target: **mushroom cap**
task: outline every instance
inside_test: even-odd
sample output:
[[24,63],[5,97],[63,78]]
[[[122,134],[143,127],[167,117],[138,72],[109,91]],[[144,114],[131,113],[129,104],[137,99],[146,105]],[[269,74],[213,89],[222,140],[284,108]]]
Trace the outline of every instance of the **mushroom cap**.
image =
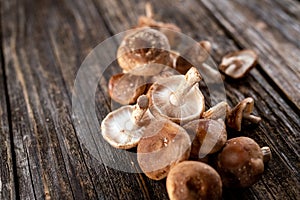
[[264,169],[263,155],[261,149],[257,143],[253,139],[246,137],[239,137],[228,140],[222,150],[218,155],[217,169],[222,179],[223,185],[227,187],[249,187],[258,181],[262,174]]
[[132,119],[132,113],[135,108],[135,105],[126,105],[128,106],[123,106],[116,110],[109,113],[103,120],[101,124],[101,130],[103,138],[111,145],[116,148],[123,149],[129,149],[135,147],[139,142],[143,136],[144,131],[146,126],[141,125],[149,123],[150,119],[146,112],[139,125],[135,124]]
[[181,82],[185,80],[185,75],[176,75],[164,79],[157,82],[153,84],[150,88],[148,92],[149,99],[150,101],[149,108],[152,114],[156,117],[161,117],[169,119],[177,123],[183,122],[184,123],[195,119],[200,118],[205,108],[205,103],[203,95],[199,89],[198,84],[195,84],[187,94],[185,95],[183,103],[178,106],[173,105],[170,101],[170,97],[176,90],[178,86]]
[[244,77],[252,68],[256,65],[258,57],[256,53],[254,51],[250,50],[243,50],[241,51],[236,51],[228,54],[223,57],[220,65],[219,66],[220,71],[221,71],[232,78],[237,79]]
[[124,71],[136,75],[153,75],[159,73],[165,65],[170,65],[170,59],[169,54],[170,46],[167,37],[161,32],[151,28],[145,27],[133,31],[123,39],[117,51],[117,59],[120,66]]
[[190,136],[192,141],[192,145],[190,157],[194,159],[202,158],[208,154],[210,154],[214,153],[218,151],[223,147],[227,140],[227,134],[225,124],[222,120],[216,121],[218,120],[204,119],[200,119],[189,122],[182,127],[187,131]]
[[183,161],[172,168],[169,173],[166,182],[167,191],[169,196],[170,200],[183,200],[187,199],[192,200],[199,200],[197,199],[206,200],[216,200],[221,199],[222,195],[222,184],[221,179],[218,173],[211,167],[207,164],[195,161]]
[[147,86],[143,76],[137,76],[129,74],[120,73],[112,76],[109,81],[108,88],[110,96],[113,100],[123,105],[135,103],[138,97],[142,94],[143,94]]
[[162,179],[166,177],[171,167],[184,160],[188,159],[190,152],[190,148],[191,142],[189,136],[183,128],[169,120],[160,120],[155,122],[155,126],[161,127],[155,134],[147,137],[143,137],[140,141],[137,148],[137,159],[140,167],[147,177],[156,180]]

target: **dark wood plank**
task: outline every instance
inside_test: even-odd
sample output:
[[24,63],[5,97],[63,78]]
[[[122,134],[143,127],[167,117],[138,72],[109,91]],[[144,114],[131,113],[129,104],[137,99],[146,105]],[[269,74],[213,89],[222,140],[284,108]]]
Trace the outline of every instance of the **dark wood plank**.
[[[7,96],[5,86],[5,79],[3,71],[3,62],[2,47],[1,45],[0,56],[1,60],[0,65],[0,199],[16,199],[15,186],[15,182],[13,160],[13,156],[11,146],[11,139],[9,127],[7,104],[6,100]],[[1,43],[1,38],[0,41]]]
[[[282,7],[270,0],[262,1],[246,1],[242,0],[236,1],[206,1],[200,1],[210,10],[212,15],[218,20],[226,30],[237,42],[240,46],[247,47],[251,47],[259,53],[260,58],[259,62],[263,71],[267,73],[277,86],[293,104],[300,108],[300,85],[298,84],[300,81],[300,76],[299,65],[300,59],[298,55],[300,54],[300,23],[299,18],[290,17]],[[299,6],[299,2],[292,2],[298,6],[294,8],[297,10]]]
[[[255,110],[264,120],[258,127],[249,127],[240,134],[254,138],[261,145],[269,145],[274,155],[274,159],[266,169],[263,179],[250,189],[240,191],[232,190],[225,190],[224,195],[226,199],[293,199],[299,197],[299,174],[297,170],[299,167],[299,116],[299,110],[293,110],[281,95],[269,84],[268,80],[258,70],[254,69],[246,79],[237,82],[231,81],[225,82],[226,92],[228,100],[231,105],[235,105],[238,101],[246,97],[250,96],[254,98],[256,103]],[[197,39],[209,39],[213,44],[213,57],[217,63],[220,62],[222,56],[226,53],[240,48],[235,43],[226,33],[214,18],[210,17],[210,13],[194,1],[183,2],[174,4],[170,1],[153,1],[154,5],[157,19],[178,24],[184,32]],[[113,1],[105,2],[95,1],[99,11],[105,16],[106,22],[111,30],[115,33],[129,29],[128,25],[133,26],[136,22],[137,16],[143,13],[143,3],[131,1],[122,1],[122,7],[120,1]],[[111,13],[111,9],[119,11]],[[256,46],[246,46],[245,47],[253,48]],[[230,137],[238,135],[232,133]],[[150,188],[154,183],[149,184]],[[158,185],[163,184],[161,181]],[[133,12],[125,12],[129,10]],[[112,23],[117,20],[117,23]]]
[[[96,160],[86,148],[82,148],[72,123],[71,116],[71,93],[78,68],[84,57],[88,54],[90,50],[102,40],[109,36],[98,13],[94,10],[91,2],[73,1],[65,1],[47,2],[5,2],[3,8],[3,34],[5,65],[7,72],[9,93],[12,110],[12,122],[15,148],[17,159],[17,167],[19,186],[19,194],[21,199],[37,199],[44,198],[65,199],[101,199],[105,198],[116,199],[149,199],[149,193],[143,184],[143,178],[138,174],[128,174],[111,169],[101,164],[101,160]],[[104,103],[103,94],[99,101],[98,113],[100,120],[109,112],[109,108]],[[108,152],[108,157],[118,158],[117,152]],[[132,163],[129,157],[125,162]]]
[[48,12],[44,12],[53,5],[42,2],[31,3],[25,1],[21,2],[12,1],[8,2],[4,2],[2,22],[3,26],[3,35],[5,64],[10,100],[14,143],[16,155],[19,186],[19,194],[21,199],[39,199],[43,198],[66,199],[78,198],[83,199],[89,199],[97,198],[96,192],[91,181],[91,178],[83,160],[79,145],[68,112],[71,106],[67,106],[68,98],[61,76],[54,60],[48,37],[44,30],[45,23],[39,20],[47,19]]

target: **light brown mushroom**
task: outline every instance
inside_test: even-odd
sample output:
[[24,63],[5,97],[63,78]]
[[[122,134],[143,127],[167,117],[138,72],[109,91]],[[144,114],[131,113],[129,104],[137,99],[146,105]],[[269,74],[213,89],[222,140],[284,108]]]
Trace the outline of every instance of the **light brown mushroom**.
[[167,23],[161,22],[154,20],[154,15],[152,6],[148,1],[145,5],[146,16],[140,16],[138,20],[138,23],[137,27],[145,27],[145,26],[153,28],[158,30],[164,34],[165,34],[169,41],[171,47],[173,47],[175,46],[179,36],[180,35],[176,34],[181,32],[181,30],[179,27],[172,23]]
[[202,118],[209,119],[217,120],[219,119],[223,119],[225,121],[231,109],[227,102],[223,101],[219,103],[212,107],[208,110],[203,113]]
[[228,127],[232,128],[238,131],[241,131],[242,120],[246,120],[253,123],[259,123],[261,120],[261,118],[253,115],[251,114],[253,110],[254,106],[254,102],[253,98],[249,97],[247,98],[246,98],[237,104],[229,113],[227,119],[227,123]]
[[[166,177],[171,167],[184,160],[188,159],[190,152],[190,146],[191,144],[189,136],[183,128],[169,120],[159,120],[155,122],[155,126],[161,127],[155,134],[147,137],[143,137],[140,141],[137,148],[137,159],[140,167],[147,177],[156,180],[162,179]],[[146,130],[151,131],[151,128]],[[153,124],[153,122],[150,123]]]
[[207,154],[211,154],[216,152],[218,151],[223,147],[227,140],[227,134],[225,124],[223,120],[200,119],[189,122],[182,127],[187,131],[191,138],[192,142],[192,144],[190,156],[192,159],[197,159],[205,157]]
[[220,65],[219,66],[220,71],[232,78],[237,79],[244,77],[257,63],[258,57],[256,53],[254,51],[250,50],[241,50],[243,51],[238,51],[230,53],[224,56]]
[[[180,56],[179,55],[176,61],[175,68],[175,69],[181,73],[181,74],[185,74],[193,65],[191,64],[198,65],[193,67],[201,67],[203,62],[204,63],[207,60],[211,51],[211,43],[208,41],[200,41],[199,43],[195,44],[191,47],[186,48]],[[185,60],[188,58],[190,60]]]
[[117,59],[120,66],[125,73],[130,73],[136,75],[141,75],[146,76],[158,74],[166,65],[169,66],[170,64],[170,58],[169,54],[170,46],[168,40],[164,34],[159,31],[146,27],[144,27],[133,31],[123,39],[117,51]]
[[111,98],[115,101],[123,105],[131,104],[135,103],[138,97],[143,94],[147,86],[145,80],[143,76],[137,76],[129,74],[120,73],[112,76],[109,81],[108,88],[109,93]]
[[222,151],[218,154],[217,169],[222,179],[223,185],[227,187],[249,187],[255,183],[259,180],[264,170],[263,154],[261,149],[257,143],[253,139],[246,137],[237,137],[227,141]]
[[161,117],[169,119],[177,123],[183,122],[184,123],[190,121],[194,119],[200,118],[205,108],[204,97],[200,91],[197,83],[201,80],[200,74],[196,68],[192,67],[185,76],[181,75],[173,76],[157,82],[153,84],[150,88],[148,92],[150,103],[149,108],[152,114],[157,118]]
[[116,148],[123,149],[129,149],[136,146],[144,135],[144,131],[146,126],[150,121],[150,117],[144,114],[147,110],[149,103],[148,99],[146,95],[143,95],[138,98],[136,105],[130,106],[132,105],[123,106],[116,110],[109,113],[103,120],[101,124],[101,132],[104,139],[111,145]]
[[198,199],[205,200],[217,200],[221,199],[222,195],[222,184],[221,179],[218,173],[211,167],[207,164],[195,161],[183,161],[172,168],[167,177],[166,184],[167,190],[170,200],[200,200]]

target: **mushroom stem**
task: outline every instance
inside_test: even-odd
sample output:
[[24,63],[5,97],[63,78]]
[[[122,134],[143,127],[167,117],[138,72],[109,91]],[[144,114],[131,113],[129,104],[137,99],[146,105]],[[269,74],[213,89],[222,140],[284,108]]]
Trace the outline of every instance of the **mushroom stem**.
[[257,123],[256,124],[260,122],[261,120],[261,118],[256,116],[252,115],[243,114],[243,119],[244,119],[253,123]]
[[141,120],[148,108],[149,104],[149,100],[147,96],[145,95],[141,95],[137,100],[137,102],[131,116],[132,120],[134,124],[138,124]]
[[154,13],[153,15],[153,10],[152,6],[150,2],[147,2],[145,5],[145,9],[146,17],[151,18],[152,20]]
[[182,102],[183,101],[183,97],[188,93],[193,86],[201,80],[201,76],[197,69],[194,67],[193,67],[189,69],[185,76],[185,80],[182,81],[178,87],[175,92],[173,92],[170,96],[170,103],[175,106],[179,106]]
[[272,158],[272,156],[270,148],[267,146],[263,147],[261,149],[263,156],[263,161],[265,164],[269,162]]

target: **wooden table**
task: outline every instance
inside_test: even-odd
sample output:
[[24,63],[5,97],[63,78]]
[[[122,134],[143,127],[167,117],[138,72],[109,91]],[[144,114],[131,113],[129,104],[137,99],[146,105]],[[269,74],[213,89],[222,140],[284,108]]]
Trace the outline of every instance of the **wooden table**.
[[[144,14],[144,2],[135,0],[93,0],[33,1],[1,0],[1,22],[0,113],[0,199],[162,199],[167,199],[165,180],[159,181],[150,180],[143,174],[121,172],[106,166],[93,157],[79,139],[72,118],[72,92],[77,71],[86,56],[97,44],[113,35],[126,30],[135,25],[139,15]],[[269,146],[273,154],[273,159],[266,168],[262,179],[250,189],[230,190],[224,189],[224,199],[300,199],[300,161],[299,157],[300,109],[300,2],[295,0],[231,0],[174,1],[168,0],[153,1],[156,19],[177,24],[181,27],[183,32],[197,40],[207,39],[213,43],[212,57],[218,64],[225,53],[238,49],[251,48],[259,54],[259,62],[257,67],[251,71],[249,76],[239,81],[224,81],[227,98],[230,105],[234,105],[242,99],[249,96],[255,99],[255,113],[262,117],[262,122],[257,126],[245,128],[242,132],[232,134],[248,136],[256,140],[260,146]],[[100,122],[110,110],[108,105],[104,100],[107,96],[107,79],[103,79],[97,90],[96,112]]]

